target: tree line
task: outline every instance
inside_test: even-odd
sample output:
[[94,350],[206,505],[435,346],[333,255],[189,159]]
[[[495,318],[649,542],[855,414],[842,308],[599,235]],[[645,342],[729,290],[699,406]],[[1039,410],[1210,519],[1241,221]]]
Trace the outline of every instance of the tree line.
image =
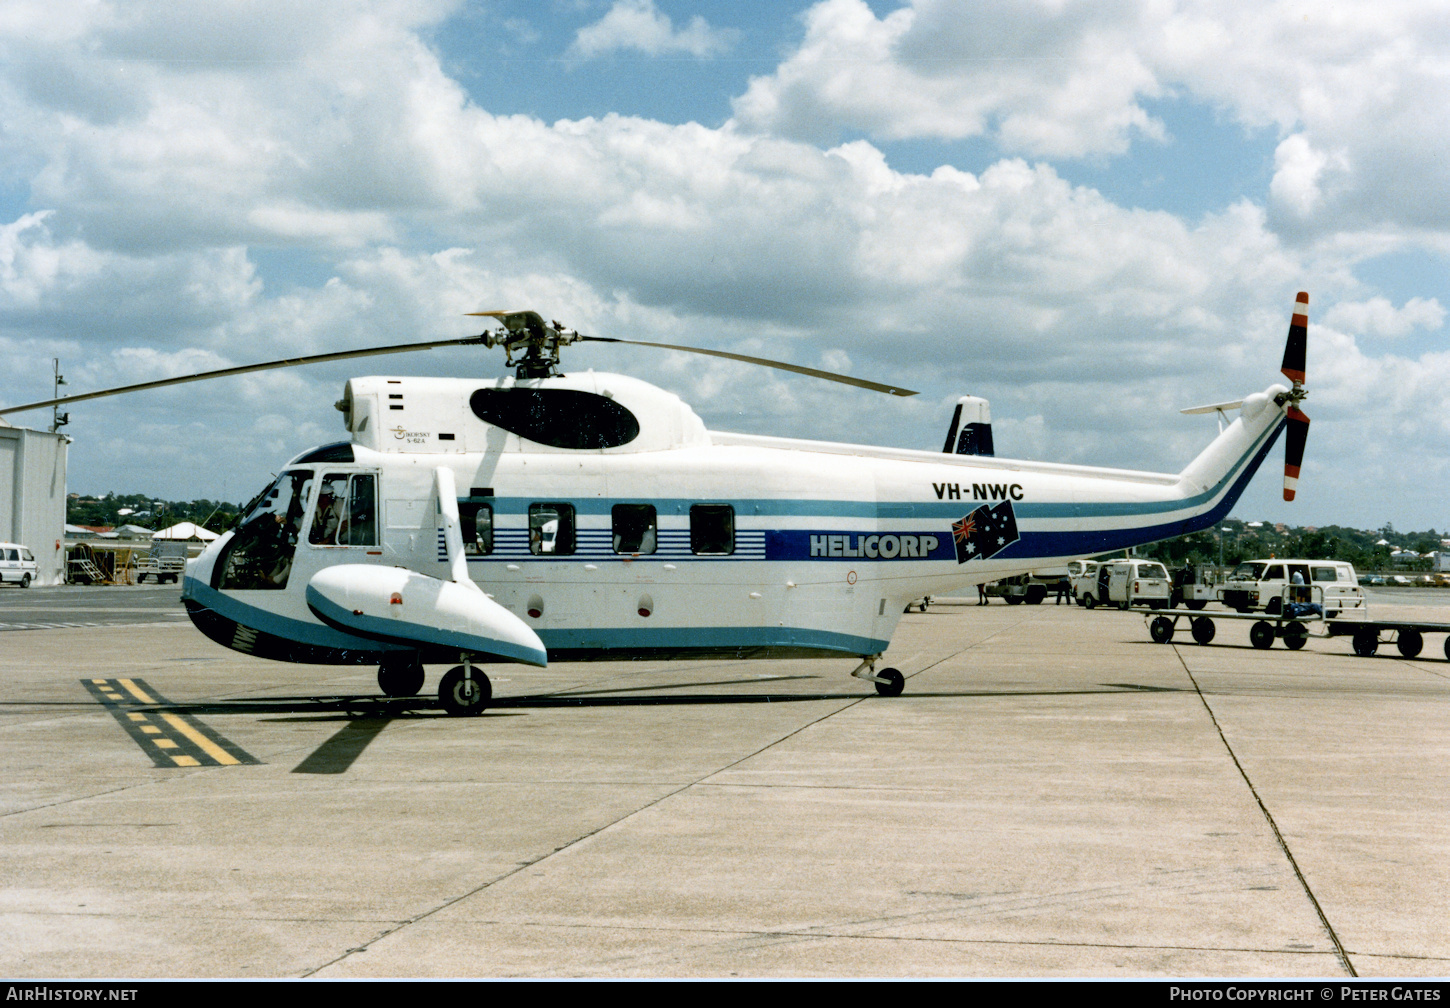
[[102,498],[75,494],[68,497],[66,522],[71,525],[95,527],[130,525],[157,530],[188,521],[218,533],[223,532],[235,522],[240,508],[238,504],[202,499],[187,501],[167,501],[143,494],[123,494],[107,493]]
[[1444,549],[1441,539],[1445,536],[1432,529],[1424,532],[1397,532],[1389,523],[1377,530],[1360,530],[1334,525],[1315,528],[1286,527],[1282,530],[1266,523],[1250,523],[1228,520],[1216,528],[1140,547],[1137,555],[1161,561],[1170,566],[1223,563],[1231,566],[1243,561],[1273,556],[1309,559],[1335,559],[1349,562],[1359,571],[1386,569],[1430,570],[1431,560],[1423,558],[1407,563],[1392,564],[1391,554],[1398,550],[1421,554]]

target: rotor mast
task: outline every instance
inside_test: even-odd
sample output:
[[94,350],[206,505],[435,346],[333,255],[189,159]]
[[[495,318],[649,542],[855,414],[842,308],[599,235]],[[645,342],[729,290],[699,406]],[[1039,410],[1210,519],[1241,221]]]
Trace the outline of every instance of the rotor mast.
[[503,346],[507,353],[506,365],[514,367],[517,379],[535,379],[559,376],[559,348],[583,339],[576,331],[567,329],[558,321],[547,322],[535,311],[489,311],[466,314],[496,318],[504,326],[504,330],[486,332],[479,337],[488,347]]

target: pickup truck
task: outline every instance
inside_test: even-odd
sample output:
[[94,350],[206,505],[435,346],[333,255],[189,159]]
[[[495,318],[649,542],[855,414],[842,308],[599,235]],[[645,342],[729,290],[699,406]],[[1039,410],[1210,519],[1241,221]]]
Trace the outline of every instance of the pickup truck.
[[136,583],[144,583],[147,576],[154,576],[158,584],[169,582],[177,583],[184,574],[188,555],[187,543],[180,541],[174,542],[154,542],[151,551],[139,558],[135,570]]

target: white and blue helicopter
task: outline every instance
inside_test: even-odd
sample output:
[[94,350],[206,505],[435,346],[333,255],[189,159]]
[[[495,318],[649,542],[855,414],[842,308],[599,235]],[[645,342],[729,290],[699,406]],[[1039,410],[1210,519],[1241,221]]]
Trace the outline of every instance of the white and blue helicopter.
[[912,600],[1206,528],[1225,516],[1286,427],[1285,499],[1293,500],[1309,422],[1303,413],[1307,294],[1298,294],[1281,370],[1292,384],[1184,412],[1240,412],[1184,470],[1167,474],[1006,459],[990,455],[990,428],[964,421],[960,404],[941,453],[711,431],[679,396],[616,373],[559,373],[559,348],[581,341],[633,343],[760,363],[899,395],[909,390],[719,351],[580,335],[531,311],[482,312],[503,326],[476,337],[295,358],[128,386],[1,410],[0,414],[256,370],[368,355],[467,344],[505,348],[515,376],[491,380],[408,377],[354,378],[338,403],[349,439],[302,452],[245,508],[238,524],[188,564],[181,598],[195,626],[218,644],[255,656],[292,662],[377,666],[380,689],[392,698],[419,694],[428,664],[457,664],[441,677],[438,701],[452,715],[478,714],[492,699],[486,663],[687,658],[854,657],[857,675],[886,697],[901,694],[905,679],[897,669],[876,669],[906,605]]

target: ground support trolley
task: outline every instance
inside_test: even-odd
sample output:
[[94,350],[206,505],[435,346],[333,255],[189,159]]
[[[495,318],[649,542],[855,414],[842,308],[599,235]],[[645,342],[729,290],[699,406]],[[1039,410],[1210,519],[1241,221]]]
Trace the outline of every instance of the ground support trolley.
[[1350,636],[1355,654],[1366,657],[1375,655],[1381,643],[1394,643],[1402,657],[1413,658],[1419,655],[1423,647],[1425,633],[1438,633],[1447,634],[1444,646],[1445,657],[1450,661],[1450,624],[1425,622],[1340,619],[1326,622],[1329,636]]
[[1153,642],[1164,644],[1170,643],[1181,619],[1187,622],[1190,634],[1195,642],[1206,645],[1215,638],[1217,620],[1251,620],[1254,624],[1250,629],[1250,641],[1255,648],[1266,649],[1271,647],[1275,639],[1282,639],[1286,648],[1293,650],[1302,649],[1310,636],[1307,624],[1324,621],[1317,613],[1293,618],[1224,612],[1206,614],[1202,611],[1188,612],[1172,609],[1152,609],[1144,613]]

